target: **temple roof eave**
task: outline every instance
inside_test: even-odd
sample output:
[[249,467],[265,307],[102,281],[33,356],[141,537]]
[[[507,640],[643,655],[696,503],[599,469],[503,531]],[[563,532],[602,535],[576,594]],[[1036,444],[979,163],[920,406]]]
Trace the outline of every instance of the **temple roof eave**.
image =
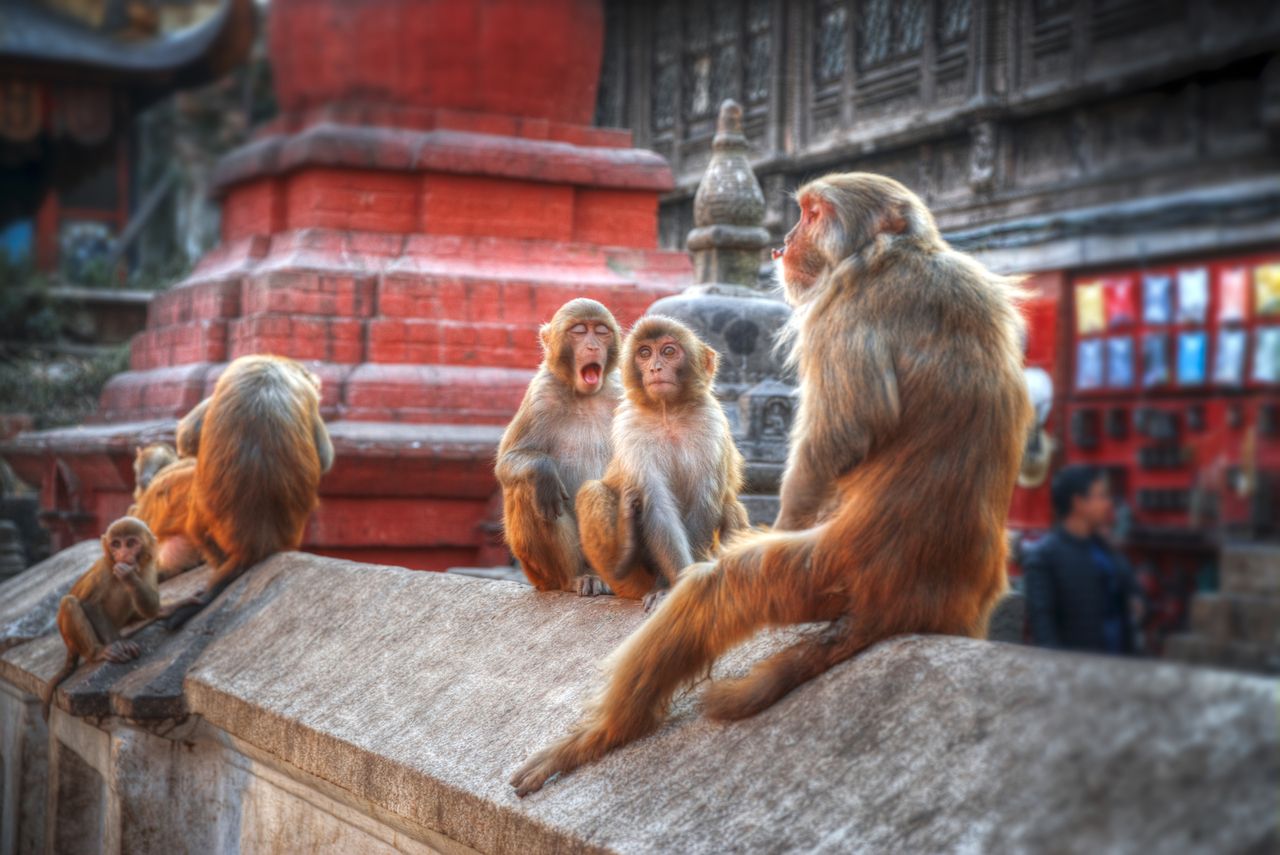
[[221,0],[218,10],[196,26],[149,40],[125,43],[76,24],[29,0],[13,0],[0,9],[0,67],[20,65],[64,72],[69,70],[144,83],[151,78],[164,89],[198,84],[218,77],[243,58],[252,44],[255,22],[253,0]]

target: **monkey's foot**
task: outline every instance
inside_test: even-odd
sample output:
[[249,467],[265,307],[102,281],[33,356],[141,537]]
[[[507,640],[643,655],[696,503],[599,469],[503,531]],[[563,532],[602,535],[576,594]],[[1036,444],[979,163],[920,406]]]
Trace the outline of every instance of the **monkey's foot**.
[[603,595],[611,595],[614,593],[604,581],[597,576],[590,574],[587,574],[577,577],[576,584],[578,596],[591,597]]
[[582,765],[601,756],[607,750],[602,746],[593,746],[592,731],[578,731],[536,753],[525,762],[510,780],[518,797],[522,798],[541,789],[548,781],[562,774],[567,774]]
[[102,656],[109,661],[117,663],[125,663],[137,658],[141,652],[141,648],[136,642],[123,640],[119,640],[106,647]]
[[642,600],[644,613],[648,614],[655,610],[669,592],[669,589],[664,588],[659,590],[654,590],[645,595]]

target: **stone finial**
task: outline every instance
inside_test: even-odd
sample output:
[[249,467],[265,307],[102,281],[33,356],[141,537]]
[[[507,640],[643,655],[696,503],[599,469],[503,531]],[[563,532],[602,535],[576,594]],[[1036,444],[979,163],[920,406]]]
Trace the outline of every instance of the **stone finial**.
[[703,285],[734,285],[756,288],[761,251],[769,243],[769,233],[762,225],[765,212],[764,196],[748,160],[748,143],[742,131],[742,107],[733,100],[726,100],[721,105],[712,155],[694,199],[694,219],[696,226],[689,234],[686,245],[693,256],[696,280]]

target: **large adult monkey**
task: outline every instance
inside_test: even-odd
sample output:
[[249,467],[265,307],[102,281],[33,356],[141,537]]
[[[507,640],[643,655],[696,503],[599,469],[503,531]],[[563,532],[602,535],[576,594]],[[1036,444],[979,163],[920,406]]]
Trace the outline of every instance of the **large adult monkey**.
[[743,461],[733,442],[729,424],[712,390],[719,355],[683,324],[661,315],[642,318],[628,334],[621,362],[626,397],[615,414],[613,426],[613,456],[602,480],[588,481],[578,490],[576,501],[583,550],[590,564],[620,597],[644,598],[647,610],[664,596],[686,566],[712,557],[717,544],[749,525],[746,511],[737,497],[743,482]]
[[179,452],[196,456],[187,534],[214,567],[207,590],[167,608],[169,628],[178,627],[205,606],[247,568],[274,553],[299,547],[308,517],[317,504],[319,477],[331,468],[335,453],[319,411],[320,380],[296,361],[280,357],[253,354],[233,361],[221,375],[211,395],[180,422],[177,433]]
[[539,590],[575,590],[584,596],[607,592],[603,583],[589,572],[580,547],[573,498],[582,482],[601,477],[609,460],[611,421],[621,393],[616,371],[620,335],[616,320],[605,306],[591,299],[577,298],[563,305],[539,332],[545,356],[498,448],[495,475],[502,488],[504,534],[511,552],[519,559],[529,581]]
[[614,654],[606,688],[567,737],[534,755],[511,779],[519,796],[656,728],[677,688],[707,671],[719,656],[763,627],[819,621],[827,628],[760,662],[745,678],[713,682],[704,693],[704,709],[714,719],[739,719],[763,710],[795,687],[884,638],[907,631],[982,636],[992,606],[1006,587],[1004,525],[1031,416],[1022,369],[1015,284],[946,245],[921,200],[893,179],[853,172],[813,181],[798,192],[801,220],[788,235],[781,259],[788,299],[794,306],[792,352],[802,395],[783,483],[778,532],[748,536],[725,551],[717,562],[689,567],[661,606]]
[[67,650],[63,668],[50,680],[44,692],[42,711],[46,721],[57,686],[73,673],[81,657],[89,662],[129,662],[141,653],[137,642],[125,640],[127,634],[120,631],[134,619],[155,617],[159,609],[158,579],[154,560],[156,541],[146,524],[132,517],[124,517],[113,522],[101,538],[103,553],[88,571],[75,582],[68,594],[61,599],[56,622]]

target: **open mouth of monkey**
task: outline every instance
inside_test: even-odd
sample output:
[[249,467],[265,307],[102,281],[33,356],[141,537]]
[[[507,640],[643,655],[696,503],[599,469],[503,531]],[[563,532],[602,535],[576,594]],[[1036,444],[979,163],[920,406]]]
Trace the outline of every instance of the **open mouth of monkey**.
[[773,248],[771,251],[771,258],[775,261],[783,257],[787,248],[785,243],[781,248]]
[[598,384],[602,376],[602,366],[598,363],[590,363],[580,368],[580,375],[583,382],[589,386],[594,386]]

